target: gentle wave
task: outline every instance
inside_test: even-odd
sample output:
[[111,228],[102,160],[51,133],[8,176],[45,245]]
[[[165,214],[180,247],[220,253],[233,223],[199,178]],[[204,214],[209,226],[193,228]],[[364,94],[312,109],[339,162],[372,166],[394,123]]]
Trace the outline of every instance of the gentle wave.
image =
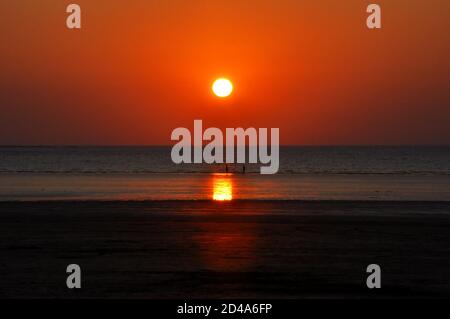
[[[170,147],[79,147],[0,147],[0,173],[23,174],[31,173],[44,174],[184,174],[220,173],[225,171],[225,164],[187,164],[177,165],[172,162],[170,156]],[[280,147],[280,167],[279,174],[284,175],[407,175],[450,176],[450,146],[374,147],[364,146],[340,147],[331,146],[327,147]],[[259,174],[260,164],[246,164],[246,174]],[[243,172],[242,164],[232,164],[228,166],[229,172]]]

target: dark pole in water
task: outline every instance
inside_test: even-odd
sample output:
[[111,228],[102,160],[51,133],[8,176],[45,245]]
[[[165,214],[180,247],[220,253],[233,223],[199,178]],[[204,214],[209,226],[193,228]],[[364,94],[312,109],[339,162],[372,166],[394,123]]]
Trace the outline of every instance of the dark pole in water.
[[245,164],[243,164],[243,174],[245,174],[246,170]]

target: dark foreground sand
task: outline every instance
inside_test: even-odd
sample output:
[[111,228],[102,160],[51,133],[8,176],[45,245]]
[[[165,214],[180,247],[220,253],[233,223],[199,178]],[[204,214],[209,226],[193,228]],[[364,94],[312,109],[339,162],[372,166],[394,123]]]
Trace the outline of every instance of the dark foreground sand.
[[[173,202],[70,202],[0,203],[0,297],[61,297],[194,298],[198,297],[215,298],[249,297],[266,298],[333,297],[450,297],[450,202],[271,202],[237,201],[229,203],[183,201]],[[66,266],[73,262],[82,266],[82,289],[73,291],[66,288]],[[372,262],[382,266],[382,289],[375,291],[366,288],[366,266]]]

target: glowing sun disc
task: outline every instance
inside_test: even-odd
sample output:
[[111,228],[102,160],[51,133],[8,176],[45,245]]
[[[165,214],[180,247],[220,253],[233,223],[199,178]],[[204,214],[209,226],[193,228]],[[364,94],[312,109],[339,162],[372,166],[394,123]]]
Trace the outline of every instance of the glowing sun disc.
[[212,89],[215,95],[222,98],[227,97],[231,94],[233,90],[233,87],[232,82],[225,78],[221,78],[216,80],[213,84]]

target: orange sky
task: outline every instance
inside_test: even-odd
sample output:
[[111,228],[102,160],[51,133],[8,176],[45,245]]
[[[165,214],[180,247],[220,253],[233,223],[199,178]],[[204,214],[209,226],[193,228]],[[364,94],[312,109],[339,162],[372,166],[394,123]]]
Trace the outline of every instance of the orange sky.
[[[156,1],[86,0],[63,1],[59,0],[3,0],[0,4],[0,144],[170,144],[170,132],[178,126],[193,127],[193,119],[203,119],[204,126],[229,127],[280,127],[281,144],[450,144],[450,2],[437,0],[415,0],[376,1],[382,5],[383,30],[370,30],[365,26],[367,1],[299,0],[160,0]],[[223,76],[231,78],[236,90],[231,98],[221,101],[212,95],[210,87],[214,79]],[[67,30],[65,8],[70,3],[78,3],[82,9],[82,30]]]

